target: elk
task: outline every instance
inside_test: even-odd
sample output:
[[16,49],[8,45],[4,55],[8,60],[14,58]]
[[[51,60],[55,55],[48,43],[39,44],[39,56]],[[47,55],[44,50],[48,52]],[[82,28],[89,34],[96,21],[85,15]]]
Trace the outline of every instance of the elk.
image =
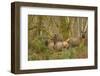
[[68,40],[62,41],[58,41],[55,43],[54,41],[50,40],[48,41],[47,42],[47,47],[51,50],[62,50],[64,48],[68,49],[69,47],[69,45]]
[[78,37],[72,37],[68,39],[68,41],[69,45],[73,47],[78,46],[79,46],[81,42],[85,45],[87,45],[87,25],[83,27],[82,27],[80,32],[80,36]]
[[47,47],[51,50],[62,50],[64,48],[68,49],[70,47],[74,47],[79,46],[81,42],[85,45],[87,45],[87,25],[85,26],[83,28],[83,25],[80,32],[80,36],[76,37],[71,37],[63,41],[64,40],[60,40],[56,39],[58,38],[56,34],[54,36],[51,40],[46,41],[46,43]]
[[56,48],[54,49],[61,50],[64,48],[68,49],[69,47],[69,42],[68,44],[67,40],[63,41],[58,41],[55,45],[54,47]]

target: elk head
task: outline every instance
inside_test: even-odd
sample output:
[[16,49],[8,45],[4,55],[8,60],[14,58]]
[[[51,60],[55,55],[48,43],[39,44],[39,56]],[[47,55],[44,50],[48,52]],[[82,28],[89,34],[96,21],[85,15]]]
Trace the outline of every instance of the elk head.
[[81,31],[81,38],[86,38],[87,36],[87,26],[88,28],[87,24],[84,26],[82,26]]
[[84,26],[82,26],[81,31],[81,37],[80,37],[85,45],[87,42],[87,28],[88,28],[87,24]]

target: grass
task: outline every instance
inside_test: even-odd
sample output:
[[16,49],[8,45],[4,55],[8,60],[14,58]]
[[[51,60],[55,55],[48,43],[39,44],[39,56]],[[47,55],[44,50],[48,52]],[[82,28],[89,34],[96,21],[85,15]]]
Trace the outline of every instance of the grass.
[[86,46],[81,43],[79,46],[75,47],[71,47],[67,49],[63,49],[58,51],[59,50],[50,50],[47,48],[46,47],[46,46],[42,45],[34,46],[38,48],[30,49],[29,48],[28,57],[29,55],[28,59],[29,61],[32,60],[50,60],[54,59],[52,60],[57,59],[74,59],[87,58],[88,56],[87,46]]

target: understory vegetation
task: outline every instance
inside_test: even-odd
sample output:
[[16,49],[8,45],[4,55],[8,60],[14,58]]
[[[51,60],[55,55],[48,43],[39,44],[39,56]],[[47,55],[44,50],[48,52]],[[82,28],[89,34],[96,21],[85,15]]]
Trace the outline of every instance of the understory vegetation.
[[[88,50],[87,41],[87,31],[84,32],[86,33],[81,32],[83,31],[87,24],[87,20],[88,21],[87,17],[75,17],[65,16],[67,17],[63,16],[50,16],[34,15],[28,15],[28,60],[44,60],[61,59],[74,59],[87,58],[88,56],[88,52],[87,48]],[[62,44],[61,46],[60,44],[55,47],[55,46],[59,41],[59,43],[63,43],[65,40],[67,44],[66,44],[64,48]],[[52,48],[50,48],[48,47],[49,43],[52,43]],[[74,44],[78,42],[79,40],[79,44],[75,44],[77,45],[73,46],[73,42]],[[78,41],[74,42],[75,40],[75,38],[79,38]],[[58,47],[61,47],[59,50]],[[73,40],[70,39],[72,38]],[[83,38],[85,39],[82,39]],[[70,41],[72,42],[69,42]],[[66,47],[67,46],[69,47]]]

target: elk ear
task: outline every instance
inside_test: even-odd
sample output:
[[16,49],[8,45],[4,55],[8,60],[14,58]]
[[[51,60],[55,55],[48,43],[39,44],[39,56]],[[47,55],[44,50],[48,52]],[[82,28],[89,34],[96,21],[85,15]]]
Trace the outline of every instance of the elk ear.
[[84,31],[80,30],[81,33],[84,33],[82,32]]
[[88,29],[88,28],[87,24],[84,29],[84,33],[86,33]]
[[87,33],[87,29],[86,31],[83,32],[86,33]]
[[66,41],[69,43],[70,39],[68,38]]

